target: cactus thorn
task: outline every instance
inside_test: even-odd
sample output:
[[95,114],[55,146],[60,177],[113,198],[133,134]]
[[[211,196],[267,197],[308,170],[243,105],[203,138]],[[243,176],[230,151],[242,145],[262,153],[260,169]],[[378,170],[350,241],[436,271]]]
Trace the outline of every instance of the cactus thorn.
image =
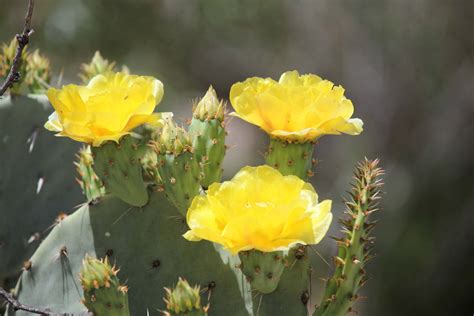
[[23,264],[23,270],[25,271],[29,271],[32,267],[32,261],[28,260],[26,260]]

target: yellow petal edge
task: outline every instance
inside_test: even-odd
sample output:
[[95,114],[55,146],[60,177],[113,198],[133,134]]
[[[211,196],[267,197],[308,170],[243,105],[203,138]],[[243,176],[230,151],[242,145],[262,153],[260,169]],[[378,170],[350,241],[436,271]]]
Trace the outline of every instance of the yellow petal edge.
[[282,74],[278,82],[270,78],[253,77],[234,84],[231,88],[230,95],[230,101],[235,110],[231,115],[238,117],[261,128],[273,137],[293,142],[300,142],[313,141],[324,135],[331,134],[335,135],[340,134],[359,135],[363,129],[363,120],[351,118],[354,110],[352,102],[344,96],[345,89],[341,86],[335,86],[331,81],[325,80],[314,74],[299,75],[298,71],[289,71]]
[[50,115],[49,120],[45,124],[46,129],[58,133],[57,136],[65,136],[77,141],[88,143],[94,146],[98,146],[107,141],[113,141],[118,142],[122,136],[129,134],[131,130],[142,124],[148,124],[161,125],[161,114],[153,112],[156,106],[161,100],[164,92],[163,85],[160,80],[147,76],[138,76],[120,72],[94,76],[86,86],[82,86],[70,84],[58,89],[52,88],[48,90],[47,95],[55,111]]
[[283,176],[279,171],[268,166],[247,167],[241,169],[232,180],[221,183],[215,183],[210,186],[206,195],[196,196],[193,200],[187,214],[187,222],[190,229],[182,236],[190,241],[198,241],[203,239],[221,244],[234,255],[240,251],[255,249],[266,252],[286,250],[297,244],[317,244],[325,235],[332,221],[331,200],[325,200],[318,204],[318,196],[312,185],[295,176]]

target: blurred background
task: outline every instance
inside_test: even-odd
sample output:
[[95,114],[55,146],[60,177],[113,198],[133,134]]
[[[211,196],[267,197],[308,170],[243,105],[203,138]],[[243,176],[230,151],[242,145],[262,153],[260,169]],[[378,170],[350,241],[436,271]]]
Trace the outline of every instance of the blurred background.
[[[100,50],[103,56],[128,66],[133,73],[156,76],[165,84],[165,95],[159,111],[172,111],[184,121],[190,115],[192,100],[202,96],[211,83],[221,98],[227,98],[232,83],[254,76],[278,78],[282,72],[295,69],[303,73],[315,73],[343,86],[356,107],[354,117],[363,118],[365,131],[359,136],[326,136],[319,141],[314,154],[319,161],[312,180],[322,198],[335,200],[334,211],[338,216],[344,209],[341,199],[349,188],[353,166],[365,156],[372,158],[379,157],[387,171],[383,209],[378,215],[380,222],[375,231],[377,256],[368,267],[370,279],[362,292],[368,298],[356,305],[360,315],[472,315],[474,311],[474,140],[474,0],[358,1],[289,1],[133,0],[98,1],[94,0],[38,0],[34,9],[33,26],[35,30],[30,47],[39,49],[52,60],[53,72],[64,73],[63,83],[80,82],[77,75],[81,63],[89,61],[96,50]],[[255,127],[234,118],[228,125],[230,134],[226,143],[232,147],[225,159],[225,177],[230,178],[241,166],[262,164],[267,137]],[[26,1],[0,0],[0,42],[5,42],[22,29]],[[323,284],[319,279],[333,272],[321,261],[315,261],[312,303],[317,303]],[[336,251],[335,243],[327,238],[317,249],[328,260]],[[329,235],[337,236],[340,230],[335,220]]]

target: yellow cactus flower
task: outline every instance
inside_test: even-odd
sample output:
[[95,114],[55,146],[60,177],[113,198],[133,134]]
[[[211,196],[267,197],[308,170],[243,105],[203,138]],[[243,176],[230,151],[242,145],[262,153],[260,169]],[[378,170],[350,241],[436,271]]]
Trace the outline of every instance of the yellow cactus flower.
[[268,166],[245,167],[238,172],[232,180],[222,183],[215,183],[210,186],[206,196],[196,196],[193,200],[187,214],[187,222],[190,230],[182,236],[191,241],[197,241],[203,239],[221,244],[234,255],[240,251],[255,249],[266,252],[286,250],[297,244],[316,244],[324,237],[332,220],[331,201],[326,200],[318,204],[318,195],[312,186],[295,176],[284,176],[278,171]]
[[363,122],[359,119],[351,119],[354,110],[352,102],[344,96],[344,87],[336,86],[331,82],[312,74],[301,75],[296,71],[290,71],[282,74],[278,82],[270,78],[261,78],[255,77],[233,84],[230,93],[230,100],[236,112],[231,114],[260,127],[273,137],[292,142],[300,142],[313,141],[326,134],[342,134],[359,135],[362,131]]
[[153,112],[157,104],[161,101],[163,94],[163,84],[153,77],[130,75],[120,72],[103,75],[98,75],[91,79],[87,86],[67,85],[59,90],[52,88],[48,90],[47,95],[55,110],[44,127],[51,131],[58,132],[57,136],[66,136],[78,141],[88,143],[99,147],[103,142],[110,141],[118,142],[122,136],[129,134],[131,130],[142,124],[157,124],[160,120],[160,114]]

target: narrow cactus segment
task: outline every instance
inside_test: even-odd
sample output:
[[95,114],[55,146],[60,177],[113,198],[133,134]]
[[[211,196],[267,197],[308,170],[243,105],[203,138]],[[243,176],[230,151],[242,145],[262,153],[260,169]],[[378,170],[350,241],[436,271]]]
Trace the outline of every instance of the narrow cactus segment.
[[109,315],[126,316],[130,315],[128,303],[127,287],[120,284],[117,274],[119,270],[109,264],[107,257],[102,261],[86,255],[80,274],[80,279],[84,294],[83,303],[94,316],[105,316]]
[[202,307],[201,305],[200,286],[191,287],[188,282],[184,279],[180,277],[177,284],[173,289],[165,288],[166,294],[164,301],[166,304],[167,311],[163,312],[165,316],[206,316],[207,314],[208,306]]
[[165,122],[158,142],[151,142],[157,154],[158,166],[158,172],[161,178],[161,186],[169,200],[172,202],[181,214],[185,215],[193,197],[199,193],[200,189],[200,169],[197,161],[195,158],[190,138],[186,131],[180,127],[176,126],[170,118]]
[[248,251],[243,251],[238,253],[241,261],[241,269],[247,280],[254,289],[263,294],[271,293],[276,290],[285,266],[283,253],[282,251],[268,252],[263,252],[256,250],[252,250]]
[[225,138],[226,132],[224,126],[224,118],[225,106],[223,101],[218,99],[215,91],[211,85],[204,97],[194,106],[192,119],[189,128],[189,132],[191,136],[195,155],[202,168],[203,176],[201,180],[201,184],[206,190],[213,182],[219,182],[222,176],[222,164],[226,150],[225,143]]
[[343,231],[345,236],[337,240],[339,250],[338,255],[335,259],[336,263],[336,269],[333,276],[329,280],[320,305],[312,316],[335,316],[344,315],[352,310],[352,305],[358,298],[357,291],[366,282],[365,269],[367,262],[371,259],[370,250],[375,238],[370,236],[370,231],[375,227],[375,222],[369,222],[370,214],[378,210],[377,206],[380,195],[380,190],[382,183],[381,177],[384,171],[378,167],[379,160],[368,160],[366,159],[358,165],[355,171],[355,181],[352,185],[352,189],[350,193],[351,199],[345,202],[347,218],[341,220],[343,227]]
[[77,179],[77,180],[82,190],[88,201],[91,201],[99,198],[105,194],[105,189],[101,181],[96,174],[93,169],[93,165],[94,163],[90,146],[83,146],[80,150],[76,156],[77,160],[74,164],[76,165],[76,169],[81,179]]
[[312,142],[298,143],[292,143],[280,140],[275,138],[271,138],[269,147],[266,156],[266,163],[271,166],[279,170],[284,175],[295,175],[305,180],[313,175],[311,169],[314,162],[312,158],[314,144]]
[[140,154],[137,145],[130,135],[122,137],[119,143],[108,142],[98,147],[92,147],[92,151],[94,159],[94,170],[101,180],[106,190],[115,195],[132,206],[141,207],[145,205],[148,201],[148,195],[145,183],[143,179],[142,168],[140,162]]

